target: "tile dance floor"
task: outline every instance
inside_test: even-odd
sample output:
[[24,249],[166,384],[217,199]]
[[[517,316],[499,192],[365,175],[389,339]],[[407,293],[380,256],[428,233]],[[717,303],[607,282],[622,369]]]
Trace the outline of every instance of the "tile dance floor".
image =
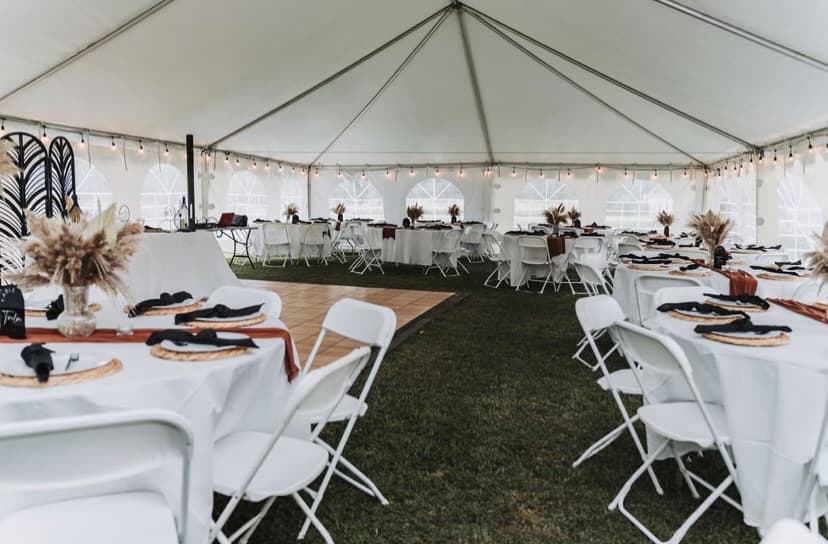
[[[421,316],[451,298],[455,293],[430,291],[376,288],[252,280],[242,280],[243,285],[274,291],[281,297],[283,305],[281,318],[287,326],[298,349],[302,361],[306,360],[310,353],[328,309],[339,299],[347,297],[389,307],[397,314],[397,331]],[[324,364],[332,361],[357,347],[356,343],[338,336],[328,334],[325,339],[317,357],[317,362]]]

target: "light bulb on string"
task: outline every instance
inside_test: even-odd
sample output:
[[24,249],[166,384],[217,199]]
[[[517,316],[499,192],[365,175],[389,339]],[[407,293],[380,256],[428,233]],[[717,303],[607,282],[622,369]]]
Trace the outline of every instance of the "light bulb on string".
[[142,153],[144,152],[144,148],[142,140],[139,140],[139,152]]
[[6,128],[5,127],[5,119],[0,119],[0,134],[5,133]]
[[658,177],[658,173],[657,170],[654,170],[653,177],[656,178]]
[[440,174],[440,170],[439,166],[436,166],[435,169],[435,176],[439,176]]
[[229,154],[227,153],[225,153],[225,163],[228,163],[229,161]]
[[278,169],[280,173],[283,171],[283,166],[281,162],[279,162],[278,165]]
[[257,169],[257,162],[255,158],[254,157],[252,164],[252,169]]
[[265,165],[265,170],[269,171],[270,169],[270,164],[269,159],[267,159]]
[[624,170],[624,178],[627,178],[628,176],[628,170],[626,167]]
[[789,152],[788,159],[792,161],[794,157],[793,156],[792,149],[792,145],[789,145]]
[[776,149],[774,149],[774,153],[773,160],[774,163],[777,163],[778,159],[777,158],[777,153]]
[[811,141],[811,137],[809,135],[808,140],[808,149],[810,153],[814,153],[814,149]]
[[361,172],[361,178],[364,179],[365,179],[366,176],[364,168]]
[[342,177],[342,173],[340,168],[337,168],[337,178],[341,178]]
[[753,164],[753,154],[750,154],[749,159],[749,164]]
[[317,165],[315,168],[315,172],[314,172],[316,177],[319,177],[320,173],[319,167]]
[[235,162],[235,163],[237,166],[240,165],[240,159],[238,155],[236,155]]
[[80,148],[81,147],[84,147],[86,144],[85,140],[84,135],[85,134],[81,133],[81,139],[79,143]]
[[685,177],[686,178],[688,174],[687,171],[686,167],[683,172],[683,177]]
[[540,170],[539,168],[539,178],[544,178],[544,175],[542,167]]
[[305,174],[305,167],[302,167],[301,170],[301,174]]
[[462,166],[461,166],[459,170],[459,176],[462,177],[464,176],[464,170]]
[[116,149],[116,144],[113,136],[112,138],[111,136],[111,149],[114,150]]
[[410,168],[410,173],[409,171],[410,176],[414,176],[415,174],[415,170],[413,166],[411,167]]
[[386,178],[389,178],[390,176],[390,169],[388,168],[386,168],[386,170],[385,174]]
[[291,173],[295,173],[296,169],[295,170],[295,166],[291,166]]
[[[167,155],[169,154],[169,150],[168,145],[169,144],[165,143],[165,148],[164,152],[166,156]],[[238,163],[238,157],[237,159],[237,165]]]
[[513,166],[512,170],[512,174],[511,174],[514,178],[517,175],[516,170],[517,169]]
[[572,175],[570,168],[567,168],[567,178],[571,177]]

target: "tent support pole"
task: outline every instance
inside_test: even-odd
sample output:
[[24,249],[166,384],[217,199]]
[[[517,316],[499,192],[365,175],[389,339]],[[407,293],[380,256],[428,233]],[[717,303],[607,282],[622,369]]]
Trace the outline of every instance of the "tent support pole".
[[145,10],[136,15],[101,37],[90,43],[61,61],[11,90],[0,97],[0,102],[4,101],[10,97],[59,71],[70,64],[127,31],[173,2],[175,0],[161,0]]
[[450,8],[445,10],[438,20],[429,30],[423,38],[422,38],[390,76],[364,106],[328,144],[309,164],[309,166],[316,163],[362,116],[376,101],[382,94],[405,69],[408,65],[436,32],[449,15],[454,8]]
[[484,18],[500,27],[571,64],[605,81],[684,119],[752,150],[758,150],[757,146],[743,139],[660,100],[642,91],[616,79],[558,50],[485,13],[461,3],[462,9]]
[[495,163],[488,124],[483,103],[479,82],[469,41],[464,22],[462,9],[457,9],[456,13],[466,62],[474,94],[476,107],[479,120],[486,147],[489,162]]
[[760,46],[817,69],[828,72],[828,63],[812,56],[727,22],[708,14],[692,8],[674,0],[652,0],[655,2],[683,14],[694,18],[700,21]]
[[321,81],[295,96],[209,144],[207,148],[212,148],[268,118],[321,89],[383,51],[387,49],[428,23],[435,18],[451,10],[452,6],[446,6],[413,25],[383,44]]
[[306,180],[307,205],[308,219],[311,217],[311,169],[309,165],[306,170],[307,175]]
[[588,96],[623,119],[637,127],[644,132],[700,165],[705,165],[704,162],[678,147],[633,119],[570,78],[555,68],[507,35],[487,21],[477,15],[473,12],[469,12],[470,15],[505,41],[561,79]]

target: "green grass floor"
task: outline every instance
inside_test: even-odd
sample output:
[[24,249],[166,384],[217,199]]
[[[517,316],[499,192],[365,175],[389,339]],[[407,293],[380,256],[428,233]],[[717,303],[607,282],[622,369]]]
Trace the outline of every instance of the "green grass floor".
[[[318,514],[338,543],[610,543],[645,542],[645,538],[618,512],[609,512],[606,506],[640,462],[631,441],[625,436],[575,470],[570,466],[583,450],[621,420],[610,397],[595,384],[596,375],[570,357],[581,334],[574,315],[574,297],[563,291],[537,295],[481,287],[491,265],[470,265],[471,274],[447,280],[434,273],[424,278],[420,268],[386,266],[387,274],[350,275],[344,265],[292,266],[285,269],[234,267],[240,278],[378,287],[460,291],[468,295],[459,304],[436,318],[389,354],[370,395],[368,414],[360,420],[346,450],[347,456],[371,476],[391,502],[385,507],[335,478]],[[626,505],[663,539],[670,535],[696,505],[683,485],[673,462],[662,462],[656,467],[666,494],[660,498],[646,479],[635,487]],[[688,532],[686,543],[756,543],[757,532],[743,524],[740,513],[720,501]],[[291,499],[278,501],[250,543],[294,542],[303,518]],[[719,481],[724,471],[716,453],[690,458],[690,468]],[[254,510],[245,505],[234,519],[251,516]],[[323,541],[312,529],[306,542]]]

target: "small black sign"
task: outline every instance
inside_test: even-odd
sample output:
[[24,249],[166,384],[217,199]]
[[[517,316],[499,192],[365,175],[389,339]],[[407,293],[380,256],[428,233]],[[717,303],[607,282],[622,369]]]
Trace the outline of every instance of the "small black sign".
[[14,285],[5,285],[0,287],[0,335],[10,337],[16,339],[22,339],[26,337],[25,324],[25,312],[23,295],[20,289]]

